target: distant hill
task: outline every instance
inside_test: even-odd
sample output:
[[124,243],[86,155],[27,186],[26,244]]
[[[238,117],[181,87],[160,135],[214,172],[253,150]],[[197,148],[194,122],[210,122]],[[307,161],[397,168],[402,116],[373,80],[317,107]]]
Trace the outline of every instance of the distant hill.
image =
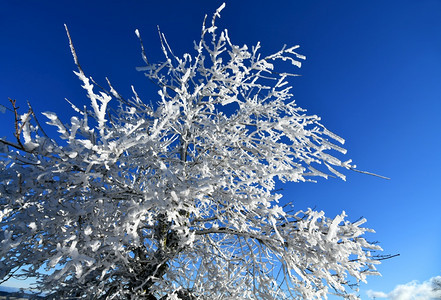
[[22,293],[13,293],[2,291],[0,291],[0,300],[15,300],[30,299],[29,295]]
[[20,289],[11,287],[4,286],[0,286],[0,292],[4,292],[15,293],[20,292]]
[[14,300],[33,299],[43,299],[43,297],[36,296],[23,292],[16,288],[15,288],[0,286],[0,300]]

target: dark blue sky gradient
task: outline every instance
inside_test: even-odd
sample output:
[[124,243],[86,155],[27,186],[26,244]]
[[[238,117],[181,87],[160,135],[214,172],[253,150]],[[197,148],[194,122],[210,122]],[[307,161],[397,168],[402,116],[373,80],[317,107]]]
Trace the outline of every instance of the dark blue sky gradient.
[[[385,262],[378,267],[384,276],[368,278],[368,285],[362,285],[360,296],[367,300],[365,291],[369,289],[388,292],[396,286],[414,280],[424,281],[441,273],[441,202],[441,0],[361,1],[348,0],[322,1],[255,1],[228,1],[218,25],[228,28],[233,43],[253,45],[260,40],[264,55],[278,50],[284,45],[301,44],[300,52],[308,57],[302,68],[296,71],[303,76],[292,80],[296,102],[310,113],[320,115],[327,128],[346,139],[347,158],[352,158],[359,168],[391,177],[389,181],[348,171],[346,183],[336,179],[320,180],[318,184],[305,183],[284,185],[284,201],[294,201],[298,209],[313,207],[324,210],[331,217],[345,210],[353,221],[362,216],[368,219],[367,226],[378,232],[369,239],[380,241],[387,254],[401,253],[400,257]],[[89,102],[72,71],[74,67],[63,25],[68,24],[81,63],[86,73],[104,85],[106,75],[121,94],[129,96],[132,83],[144,99],[156,101],[156,88],[134,68],[143,65],[138,41],[133,30],[140,29],[150,62],[162,60],[156,26],[160,26],[176,54],[193,51],[193,41],[199,38],[202,20],[205,14],[211,15],[223,1],[1,1],[0,6],[0,103],[8,107],[8,97],[16,99],[22,108],[28,100],[37,112],[49,110],[57,112],[67,121],[72,110],[64,97],[80,106]],[[0,136],[13,136],[13,117],[11,113],[0,115]]]

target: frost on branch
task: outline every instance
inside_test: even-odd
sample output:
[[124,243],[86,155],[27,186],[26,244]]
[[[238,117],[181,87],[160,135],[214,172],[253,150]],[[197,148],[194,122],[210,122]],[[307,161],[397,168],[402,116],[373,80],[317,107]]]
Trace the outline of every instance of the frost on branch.
[[1,139],[0,182],[0,278],[21,277],[37,277],[37,289],[58,298],[128,299],[317,299],[332,293],[356,300],[349,292],[349,280],[365,282],[366,275],[376,274],[375,266],[378,262],[369,252],[382,249],[367,242],[362,236],[371,230],[361,227],[365,220],[350,223],[344,212],[332,219],[325,217],[323,212],[311,210],[293,212],[291,205],[279,206],[281,195],[275,192],[275,181],[296,182],[330,174],[345,179],[338,169],[351,168],[350,161],[342,162],[333,153],[347,151],[340,146],[345,141],[321,125],[317,116],[309,115],[294,103],[288,81],[293,74],[275,69],[274,62],[281,61],[299,68],[304,57],[297,53],[298,46],[282,48],[279,52],[266,56],[260,54],[260,43],[250,48],[233,44],[226,30],[220,31],[214,24],[223,6],[216,11],[210,25],[204,21],[200,41],[195,43],[195,54],[175,55],[161,32],[161,45],[165,58],[162,63],[150,64],[142,45],[142,56],[146,66],[138,68],[158,87],[159,101],[153,106],[142,100],[134,90],[133,98],[125,99],[109,84],[108,90],[99,87],[81,68],[69,34],[70,46],[78,69],[76,73],[91,103],[90,107],[81,109],[72,104],[74,114],[66,124],[54,113],[46,111],[47,124],[55,128],[59,135],[50,139],[44,132],[31,108],[21,116],[14,102],[16,142]]

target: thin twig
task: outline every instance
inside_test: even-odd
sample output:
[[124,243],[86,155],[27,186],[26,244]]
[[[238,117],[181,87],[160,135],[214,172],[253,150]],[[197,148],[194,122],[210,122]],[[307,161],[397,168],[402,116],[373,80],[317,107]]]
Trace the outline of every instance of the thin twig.
[[29,107],[31,113],[34,118],[35,121],[38,126],[38,127],[44,135],[45,137],[49,137],[48,136],[41,125],[40,124],[37,118],[29,101],[27,103]]
[[20,139],[21,132],[21,128],[19,125],[19,119],[18,110],[20,108],[16,106],[16,100],[9,98],[9,100],[13,106],[15,119],[15,131],[14,135],[16,138],[17,142],[20,147],[20,149],[24,149],[24,147]]
[[376,258],[376,260],[380,261],[389,259],[400,256],[400,254],[395,254],[393,255],[388,255],[380,258]]
[[68,36],[69,44],[73,58],[74,58],[74,62],[75,64],[78,68],[79,72],[83,75],[84,75],[84,73],[79,63],[79,62],[74,46],[71,38],[70,33],[66,24],[64,24],[67,35]]
[[142,53],[142,57],[144,61],[148,66],[149,64],[147,57],[145,53],[145,49],[143,43],[143,42],[138,29],[137,30],[136,28],[135,33],[137,36],[140,42]]
[[365,171],[358,170],[354,168],[350,167],[349,168],[350,170],[360,173],[369,175],[377,177],[384,179],[390,180],[390,178],[384,176],[369,172]]
[[0,104],[0,106],[7,110],[12,111],[10,112],[15,112],[13,110],[9,108],[4,105]]

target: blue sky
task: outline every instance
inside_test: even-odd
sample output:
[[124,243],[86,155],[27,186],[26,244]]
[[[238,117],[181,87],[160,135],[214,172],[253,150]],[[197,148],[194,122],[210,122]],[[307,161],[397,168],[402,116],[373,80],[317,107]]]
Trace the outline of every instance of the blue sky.
[[[378,231],[368,239],[379,241],[387,254],[400,253],[399,257],[384,262],[379,268],[383,276],[368,278],[368,285],[361,285],[361,299],[368,299],[367,290],[390,292],[398,285],[415,280],[422,282],[441,274],[441,154],[441,0],[364,1],[342,0],[328,1],[228,0],[218,25],[228,28],[233,43],[250,45],[260,41],[266,54],[279,50],[284,44],[301,46],[300,52],[308,58],[298,72],[303,75],[293,81],[295,99],[300,106],[321,117],[324,125],[347,140],[348,158],[352,158],[359,168],[393,178],[388,180],[346,171],[347,182],[335,179],[321,180],[316,184],[306,183],[284,185],[284,200],[294,202],[298,208],[317,207],[333,217],[344,209],[354,221],[362,216],[368,219],[367,226]],[[70,108],[64,97],[81,106],[88,103],[78,80],[72,72],[74,68],[63,25],[68,25],[84,70],[96,80],[104,84],[106,75],[121,94],[130,95],[130,84],[145,98],[154,100],[155,88],[134,67],[142,65],[139,46],[134,30],[140,30],[150,61],[162,60],[156,28],[159,24],[176,54],[193,51],[193,41],[199,38],[201,23],[205,14],[212,14],[223,1],[81,1],[2,1],[0,5],[0,104],[8,105],[8,97],[17,99],[23,108],[28,100],[37,112],[49,110],[57,112],[67,120]],[[1,114],[0,136],[13,136],[12,114]]]

